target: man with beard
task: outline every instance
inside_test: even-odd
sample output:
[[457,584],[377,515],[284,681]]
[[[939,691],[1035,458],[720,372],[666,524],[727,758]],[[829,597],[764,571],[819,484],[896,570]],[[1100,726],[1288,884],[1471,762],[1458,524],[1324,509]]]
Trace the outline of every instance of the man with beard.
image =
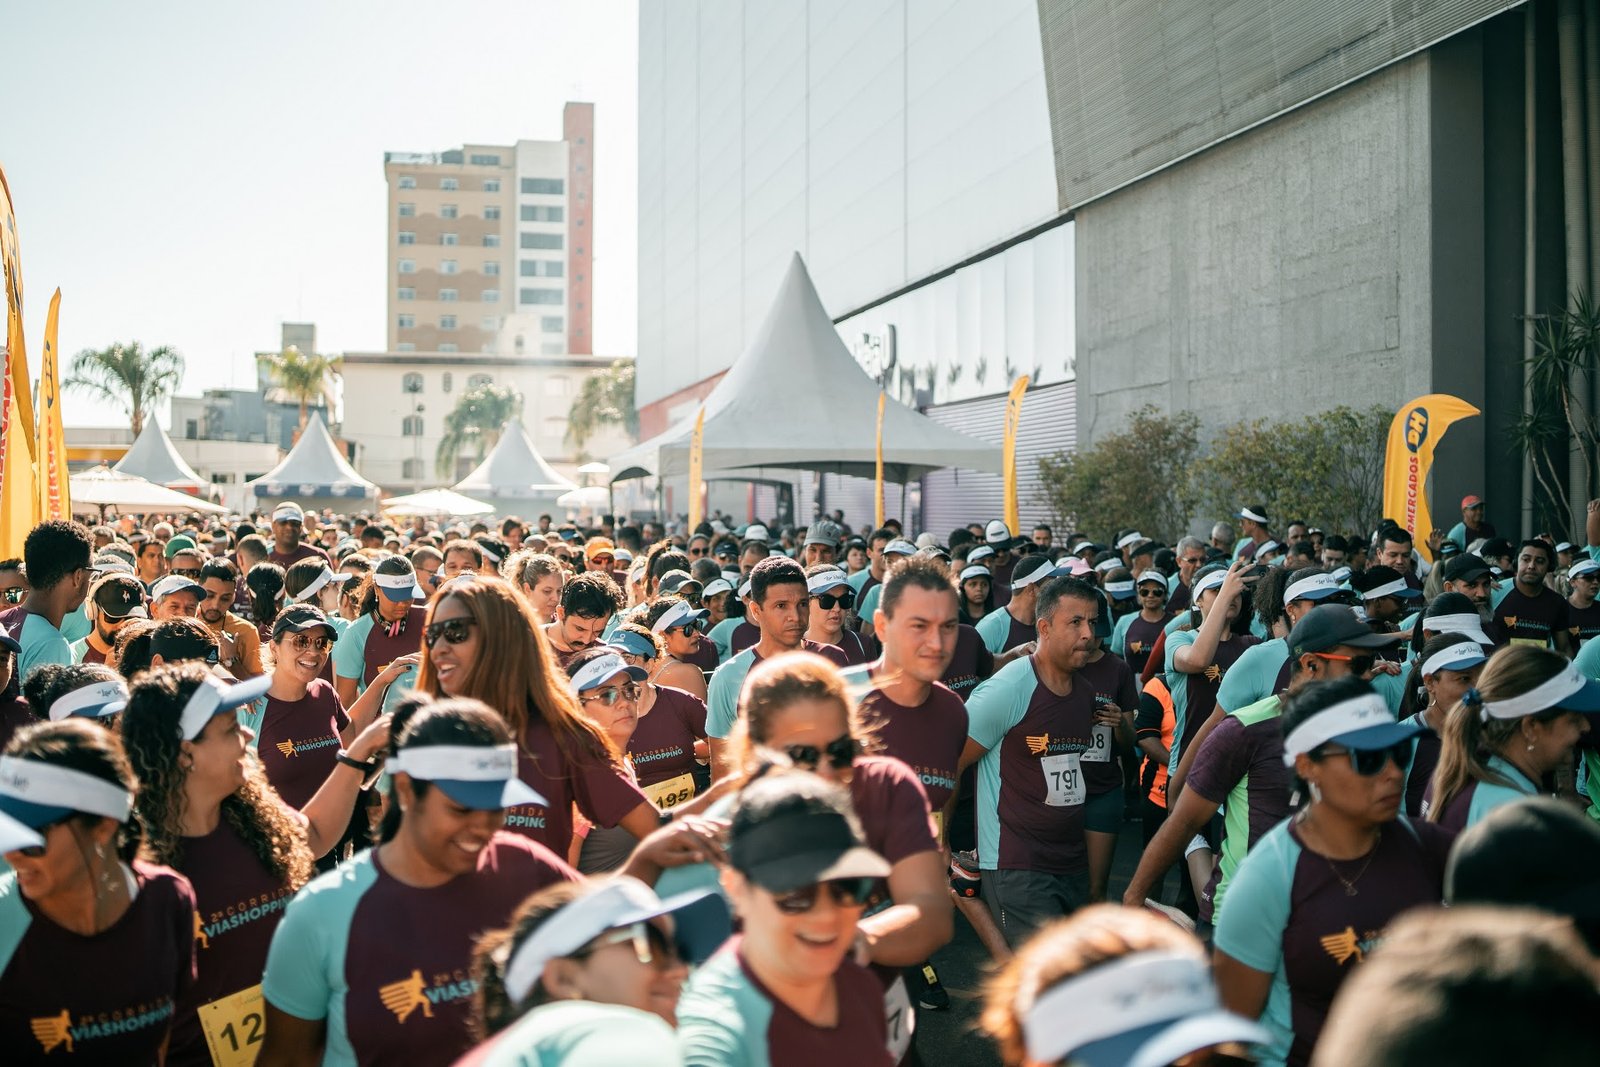
[[109,573],[100,577],[92,584],[88,598],[91,632],[72,646],[74,661],[80,663],[105,664],[113,648],[117,634],[130,619],[149,617],[144,604],[144,588],[132,574]]
[[302,559],[315,558],[327,559],[327,555],[319,548],[303,542],[304,512],[298,504],[292,501],[286,501],[279,504],[273,511],[271,524],[273,541],[267,560],[286,569]]
[[1479,614],[1481,622],[1490,622],[1494,616],[1491,601],[1493,583],[1489,565],[1477,555],[1464,553],[1450,559],[1443,567],[1443,591],[1459,593],[1468,597]]
[[225,559],[214,559],[202,568],[200,581],[204,594],[199,605],[198,617],[219,640],[219,663],[236,678],[241,680],[264,674],[260,656],[260,636],[254,624],[230,611],[235,601],[238,573],[233,564]]

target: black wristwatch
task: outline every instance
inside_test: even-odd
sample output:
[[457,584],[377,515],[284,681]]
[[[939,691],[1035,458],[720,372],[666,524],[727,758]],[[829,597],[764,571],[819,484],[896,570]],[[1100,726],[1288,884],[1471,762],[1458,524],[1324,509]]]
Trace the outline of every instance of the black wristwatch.
[[361,789],[368,789],[375,783],[382,769],[381,760],[361,761],[351,757],[346,749],[339,749],[336,755],[336,762],[355,769],[363,775]]

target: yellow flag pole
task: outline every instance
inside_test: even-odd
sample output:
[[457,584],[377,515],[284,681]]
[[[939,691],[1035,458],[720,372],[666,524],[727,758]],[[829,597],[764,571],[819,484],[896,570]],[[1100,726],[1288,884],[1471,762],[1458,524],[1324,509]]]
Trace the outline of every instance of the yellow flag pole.
[[0,555],[20,557],[26,535],[38,519],[38,499],[34,479],[34,436],[31,388],[22,325],[22,285],[19,242],[12,201],[4,173],[0,169],[0,273],[4,274],[6,313],[4,358],[0,376]]
[[697,414],[690,446],[688,484],[689,497],[688,516],[688,529],[691,535],[702,519],[703,507],[703,435],[704,407]]
[[875,528],[882,528],[885,521],[885,494],[884,475],[883,430],[886,396],[881,389],[877,399],[876,428],[876,444],[875,503]]
[[41,520],[70,519],[72,514],[60,395],[59,356],[57,341],[61,291],[57,287],[49,306],[45,330],[39,389],[41,409],[37,415],[35,451]]
[[1016,440],[1019,427],[1023,397],[1030,381],[1029,376],[1024,375],[1015,380],[1010,390],[1004,415],[1003,460],[1003,481],[1004,493],[1003,502],[1004,520],[1014,537],[1021,533],[1017,492],[1017,471],[1015,459]]

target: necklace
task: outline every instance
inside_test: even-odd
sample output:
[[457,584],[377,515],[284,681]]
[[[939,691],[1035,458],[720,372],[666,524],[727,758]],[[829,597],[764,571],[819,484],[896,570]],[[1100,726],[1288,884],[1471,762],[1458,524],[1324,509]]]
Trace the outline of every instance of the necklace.
[[1323,853],[1318,853],[1322,857],[1334,876],[1342,886],[1347,897],[1353,897],[1359,894],[1356,885],[1364,875],[1374,858],[1381,839],[1381,830],[1379,830],[1360,867],[1353,877],[1347,878],[1339,869],[1332,858]]

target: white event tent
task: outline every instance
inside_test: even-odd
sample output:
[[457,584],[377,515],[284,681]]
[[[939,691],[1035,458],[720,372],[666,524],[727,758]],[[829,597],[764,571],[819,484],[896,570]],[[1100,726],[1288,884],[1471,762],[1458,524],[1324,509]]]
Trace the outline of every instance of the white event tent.
[[274,501],[293,500],[308,509],[330,508],[335,511],[350,511],[354,501],[369,500],[377,495],[378,487],[355,471],[333,440],[319,412],[313,411],[301,437],[281,462],[265,475],[246,484],[263,507]]
[[456,492],[492,504],[497,514],[528,516],[543,511],[555,511],[558,497],[576,488],[575,484],[555,471],[537,451],[531,438],[518,418],[506,423],[495,446],[475,469],[451,488]]
[[203,492],[211,487],[183,459],[164,430],[154,418],[150,418],[126,453],[112,468],[119,473],[128,474],[168,488]]

